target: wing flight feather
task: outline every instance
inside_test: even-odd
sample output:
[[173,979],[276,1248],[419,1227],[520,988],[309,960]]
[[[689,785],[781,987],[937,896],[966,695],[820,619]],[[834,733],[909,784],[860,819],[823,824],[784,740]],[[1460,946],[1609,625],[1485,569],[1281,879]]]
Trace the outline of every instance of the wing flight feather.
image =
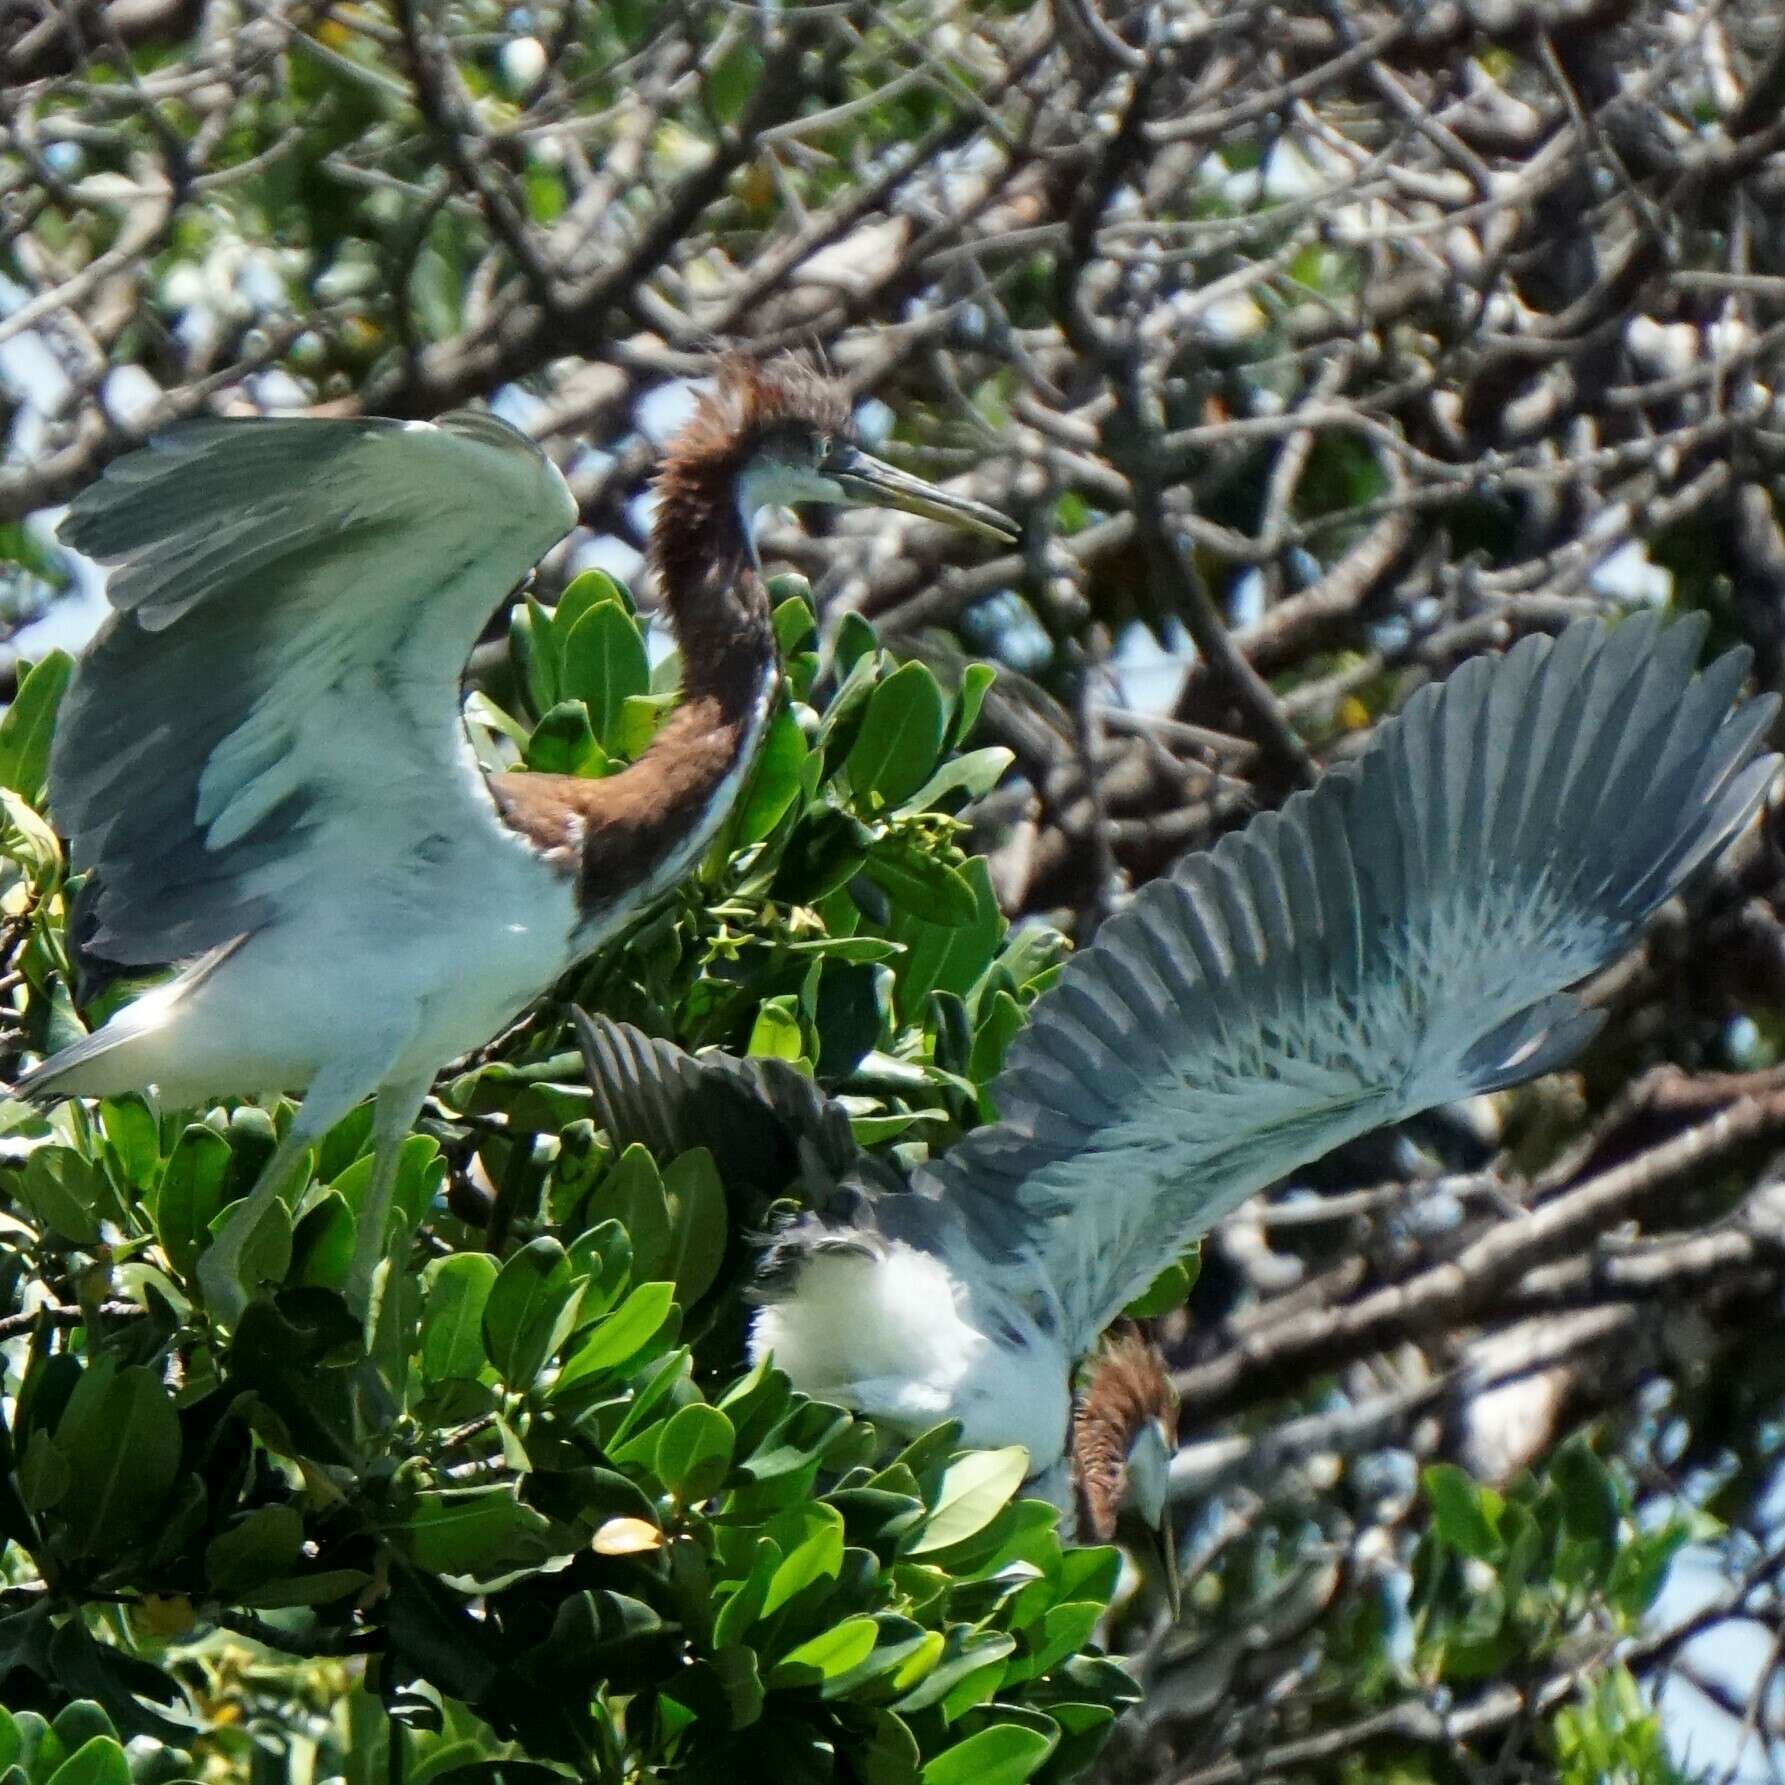
[[1250,1194],[1346,1140],[1443,1102],[1519,1082],[1566,1062],[1599,1022],[1567,989],[1617,956],[1660,902],[1751,817],[1777,764],[1752,755],[1778,704],[1770,696],[1732,708],[1748,655],[1732,650],[1694,678],[1706,627],[1694,617],[1665,628],[1648,615],[1609,629],[1591,620],[1464,666],[1445,684],[1422,689],[1356,762],[1148,886],[1075,958],[1034,1010],[991,1094],[1002,1114],[923,1172],[919,1198],[981,1254],[985,1269],[1017,1294],[1030,1278],[1059,1300],[1068,1344],[1081,1350],[1187,1244]]

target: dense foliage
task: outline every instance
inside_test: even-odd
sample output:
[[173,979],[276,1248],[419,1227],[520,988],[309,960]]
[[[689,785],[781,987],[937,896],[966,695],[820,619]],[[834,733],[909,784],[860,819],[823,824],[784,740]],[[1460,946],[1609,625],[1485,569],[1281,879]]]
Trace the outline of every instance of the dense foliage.
[[[863,1421],[795,1395],[771,1368],[739,1375],[744,1288],[769,1207],[724,1184],[706,1149],[659,1161],[597,1133],[564,1005],[552,1005],[440,1090],[429,1132],[406,1144],[397,1194],[406,1244],[382,1289],[369,1356],[341,1295],[370,1162],[367,1111],[331,1133],[285,1229],[259,1235],[252,1268],[265,1288],[225,1345],[208,1322],[192,1273],[220,1210],[253,1179],[289,1109],[164,1115],[131,1098],[43,1118],[9,1105],[10,1133],[42,1139],[10,1174],[0,1268],[22,1308],[0,1518],[21,1584],[6,1600],[6,1703],[55,1715],[72,1698],[96,1700],[116,1731],[193,1750],[224,1741],[198,1712],[219,1650],[193,1633],[217,1625],[298,1653],[365,1657],[364,1686],[412,1738],[417,1777],[468,1777],[505,1743],[598,1780],[653,1776],[905,1779],[1071,1777],[1095,1749],[1132,1683],[1087,1646],[1116,1581],[1115,1551],[1061,1548],[1053,1508],[1015,1498],[1028,1466],[1023,1451],[958,1455],[945,1428],[892,1452]],[[1006,929],[946,810],[997,780],[1007,752],[962,750],[989,677],[972,672],[956,697],[852,627],[823,677],[805,593],[782,584],[776,617],[790,689],[734,820],[684,894],[602,955],[578,993],[683,1039],[778,1058],[858,1087],[849,1104],[860,1143],[897,1149],[902,1135],[976,1119],[975,1096],[1056,951]],[[513,615],[518,717],[479,693],[471,722],[490,760],[598,774],[638,754],[674,696],[675,656],[649,670],[646,635],[619,586],[591,572],[551,610],[530,600]],[[49,658],[28,678],[1,731],[12,914],[34,1046],[68,1021],[55,840],[31,810],[66,662]],[[93,1710],[37,1739],[46,1755],[103,1726]]]
[[[404,1182],[414,1277],[390,1291],[378,1360],[355,1371],[328,1321],[365,1119],[332,1137],[290,1244],[270,1247],[260,1352],[216,1359],[182,1292],[210,1218],[265,1153],[278,1112],[208,1115],[191,1136],[124,1104],[42,1128],[0,1105],[12,1310],[0,1314],[15,1495],[4,1687],[27,1779],[118,1777],[113,1728],[143,1778],[185,1765],[137,1734],[149,1714],[202,1727],[193,1769],[298,1784],[484,1762],[552,1690],[445,1679],[516,1606],[617,1592],[711,1661],[677,1555],[704,1555],[715,1602],[744,1566],[660,1495],[660,1548],[596,1559],[614,1509],[564,1463],[591,1444],[648,1499],[662,1483],[625,1415],[589,1409],[556,1451],[568,1404],[500,1377],[448,1390],[529,1270],[574,1328],[539,1365],[547,1387],[653,1283],[675,1283],[676,1312],[610,1373],[618,1402],[689,1348],[649,1424],[721,1402],[737,1383],[747,1236],[793,1188],[674,1157],[612,1156],[577,1061],[570,998],[678,1041],[806,1063],[878,1155],[945,1145],[984,1110],[983,1085],[1066,933],[1084,937],[1144,879],[1347,755],[1422,682],[1522,633],[1651,601],[1705,610],[1775,690],[1785,676],[1782,381],[1785,377],[1785,38],[1766,0],[995,0],[740,6],[729,0],[11,0],[0,28],[0,608],[26,619],[70,583],[53,509],[150,428],[195,412],[318,407],[412,415],[492,400],[567,468],[585,525],[473,659],[480,746],[593,773],[637,750],[674,675],[642,658],[623,596],[574,578],[596,553],[650,604],[641,495],[679,390],[717,344],[820,347],[853,388],[870,446],[1019,516],[1023,544],[1002,556],[885,515],[771,530],[770,555],[813,574],[825,642],[784,610],[797,699],[735,827],[689,888],[436,1095]],[[1176,1631],[1142,1590],[1097,1635],[1144,1686],[1096,1764],[1134,1781],[1668,1779],[1781,1741],[1777,1508],[1785,1361],[1785,873],[1770,830],[1747,841],[1595,996],[1609,1020],[1577,1072],[1341,1150],[1210,1235],[1189,1307],[1162,1323],[1185,1414],[1174,1474],[1190,1603]],[[771,1755],[765,1721],[883,1768],[897,1715],[930,1765],[1001,1718],[1066,1771],[1119,1688],[1101,1669],[1052,1709],[1070,1660],[1031,1680],[1039,1588],[996,1609],[974,1567],[899,1560],[864,1586],[848,1507],[843,1558],[813,1629],[869,1615],[1014,1641],[989,1703],[892,1712],[932,1643],[840,1697],[776,1673],[792,1636],[745,1634],[765,1700],[726,1771]],[[43,657],[0,730],[9,884],[0,989],[14,1052],[68,1035],[55,841],[35,807],[61,662]],[[449,1492],[522,1579],[446,1578],[472,1626],[390,1625],[430,1570],[388,1535]],[[165,1474],[169,1406],[180,1422],[174,1474],[102,1561],[87,1504],[120,1419]],[[1061,1631],[1108,1585],[1036,1543]],[[271,1579],[368,1576],[313,1608],[251,1603]],[[627,1740],[670,1742],[676,1715],[616,1687]],[[702,1506],[723,1520],[759,1436],[732,1415],[733,1473]],[[363,1480],[309,1426],[336,1408],[333,1440],[370,1449]],[[922,1538],[951,1459],[917,1470]],[[982,1566],[1030,1515],[1005,1508],[985,1528]],[[134,1662],[170,1668],[183,1697],[157,1700]],[[415,1302],[463,1315],[462,1350]]]

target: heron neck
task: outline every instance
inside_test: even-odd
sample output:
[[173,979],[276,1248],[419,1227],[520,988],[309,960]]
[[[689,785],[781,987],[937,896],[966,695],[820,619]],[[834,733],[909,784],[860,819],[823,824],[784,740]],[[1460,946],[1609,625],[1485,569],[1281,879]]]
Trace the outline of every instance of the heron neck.
[[488,784],[502,820],[554,868],[573,877],[580,918],[572,942],[577,955],[597,946],[629,916],[684,877],[717,833],[740,792],[764,732],[778,687],[779,669],[767,593],[738,510],[734,475],[694,476],[685,465],[666,486],[653,534],[653,554],[666,610],[683,658],[683,693],[677,708],[639,759],[618,774],[599,779],[534,772],[494,774]]
[[653,533],[663,603],[681,653],[683,677],[682,701],[641,757],[621,773],[588,785],[600,795],[585,819],[578,884],[579,902],[591,918],[617,920],[680,881],[725,823],[760,744],[778,687],[779,669],[767,595],[732,490],[683,489],[666,492]]

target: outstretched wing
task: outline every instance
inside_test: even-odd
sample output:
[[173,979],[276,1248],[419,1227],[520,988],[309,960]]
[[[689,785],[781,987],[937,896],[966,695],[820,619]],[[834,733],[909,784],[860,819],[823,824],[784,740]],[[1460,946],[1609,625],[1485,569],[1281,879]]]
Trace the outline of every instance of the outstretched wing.
[[1003,1119],[972,1134],[927,1172],[925,1203],[962,1228],[992,1277],[1020,1296],[1026,1283],[1057,1293],[1069,1348],[1080,1351],[1183,1247],[1253,1192],[1352,1137],[1455,1098],[1516,1083],[1563,1064],[1600,1020],[1565,990],[1627,948],[1648,915],[1750,818],[1778,761],[1749,759],[1778,704],[1769,696],[1730,710],[1749,658],[1734,650],[1693,679],[1705,626],[1689,620],[1665,629],[1645,615],[1615,628],[1579,622],[1556,639],[1528,638],[1500,660],[1472,660],[1442,686],[1422,689],[1357,762],[1143,889],[1038,1003],[992,1093]]
[[181,425],[115,464],[74,502],[60,529],[64,542],[108,566],[112,614],[87,651],[63,708],[50,767],[50,804],[78,869],[92,871],[87,950],[115,963],[157,964],[197,955],[262,925],[297,885],[350,869],[373,839],[385,858],[402,862],[501,826],[462,733],[457,689],[465,660],[487,615],[576,521],[575,503],[560,474],[530,440],[491,416],[467,411],[432,424],[374,420],[208,420]]
[[741,1058],[716,1052],[696,1056],[625,1023],[572,1008],[598,1123],[618,1150],[637,1141],[664,1160],[696,1147],[707,1147],[727,1188],[764,1203],[797,1190],[828,1209],[840,1183],[863,1163],[844,1110],[811,1079],[779,1060]]

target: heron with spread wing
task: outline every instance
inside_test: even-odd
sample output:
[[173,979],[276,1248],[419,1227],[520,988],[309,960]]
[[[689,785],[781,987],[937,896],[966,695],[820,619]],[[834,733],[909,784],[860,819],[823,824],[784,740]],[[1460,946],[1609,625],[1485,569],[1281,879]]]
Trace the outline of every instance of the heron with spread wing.
[[[1592,620],[1469,663],[1381,726],[1360,758],[1140,891],[1037,1001],[990,1096],[1001,1116],[901,1183],[877,1162],[846,1157],[847,1125],[768,1064],[689,1060],[618,1025],[583,1019],[590,1074],[608,1126],[658,1145],[702,1141],[694,1109],[756,1088],[759,1120],[790,1134],[813,1211],[776,1238],[765,1260],[752,1342],[804,1391],[909,1431],[954,1418],[971,1445],[1025,1445],[1035,1488],[1108,1534],[1087,1493],[1088,1469],[1121,1448],[1130,1479],[1101,1496],[1162,1507],[1164,1396],[1108,1376],[1100,1339],[1120,1311],[1199,1235],[1253,1193],[1348,1140],[1448,1101],[1513,1085],[1565,1064],[1597,1029],[1601,1017],[1569,989],[1628,949],[1653,911],[1749,821],[1778,763],[1754,753],[1778,706],[1771,696],[1739,702],[1749,655],[1732,650],[1695,675],[1707,628],[1699,616],[1664,627],[1651,613],[1610,628]],[[1073,1399],[1075,1372],[1095,1359],[1089,1398]]]
[[1610,629],[1594,620],[1523,641],[1499,660],[1473,659],[1382,727],[1359,759],[1141,890],[1037,1003],[991,1093],[1001,1119],[975,1130],[901,1192],[848,1198],[843,1219],[814,1215],[780,1237],[770,1257],[753,1340],[805,1391],[907,1428],[956,1418],[973,1445],[1026,1445],[1040,1489],[1065,1504],[1072,1373],[1120,1310],[1195,1238],[1251,1194],[1346,1141],[1439,1104],[1526,1081],[1571,1059],[1601,1021],[1569,988],[1629,948],[1648,916],[1753,816],[1778,760],[1753,754],[1778,705],[1772,696],[1736,703],[1749,655],[1734,649],[1694,675],[1707,628],[1700,617],[1666,627],[1650,613]]
[[71,924],[77,949],[112,973],[172,963],[180,970],[21,1081],[25,1097],[105,1096],[152,1088],[172,1107],[270,1091],[303,1092],[303,1104],[251,1194],[233,1206],[198,1267],[208,1311],[228,1322],[244,1307],[257,1232],[313,1145],[358,1102],[375,1096],[375,1168],[361,1216],[350,1287],[363,1308],[384,1255],[397,1150],[440,1068],[485,1041],[689,870],[733,806],[763,734],[781,677],[753,528],[763,505],[806,502],[890,505],[1006,540],[1016,528],[996,512],[873,460],[850,440],[845,392],[797,362],[731,359],[664,457],[650,554],[685,672],[681,705],[637,762],[609,778],[480,771],[461,724],[459,678],[485,620],[578,520],[565,480],[532,441],[488,414],[461,412],[433,424],[377,420],[253,419],[185,424],[116,463],[72,504],[61,537],[109,567],[110,616],[83,657],[63,708],[50,762],[49,805],[84,882]]

